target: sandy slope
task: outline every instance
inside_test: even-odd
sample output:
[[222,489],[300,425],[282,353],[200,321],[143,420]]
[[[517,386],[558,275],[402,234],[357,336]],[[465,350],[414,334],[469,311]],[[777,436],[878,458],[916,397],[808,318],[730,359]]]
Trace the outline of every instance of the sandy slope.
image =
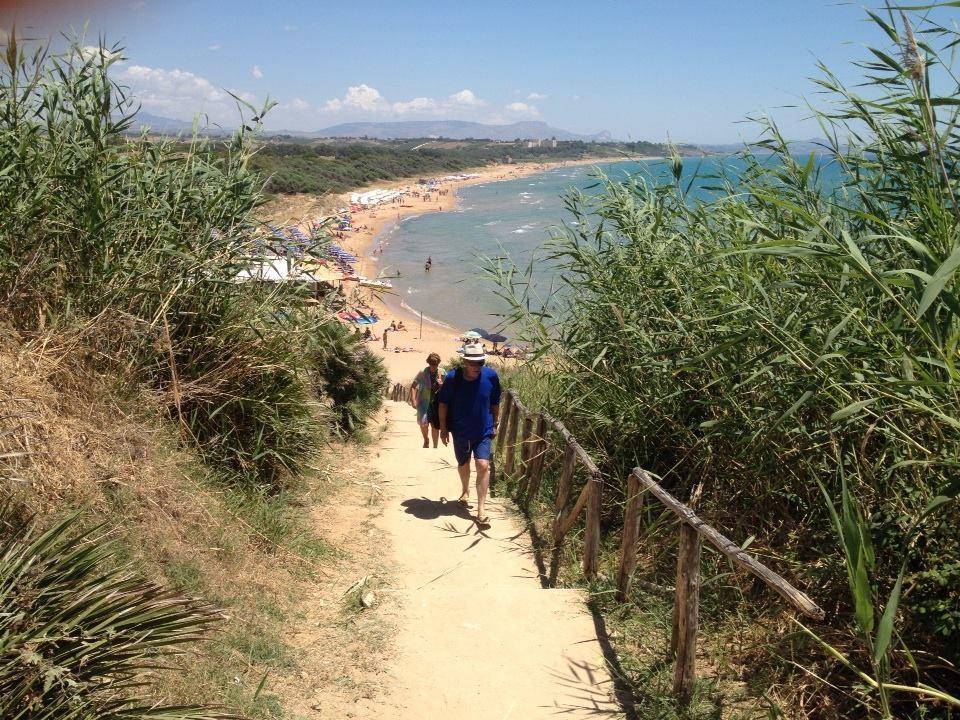
[[412,719],[455,717],[461,720],[482,719],[588,718],[619,716],[592,619],[578,590],[543,590],[522,521],[496,499],[489,505],[492,527],[481,532],[462,506],[445,500],[460,495],[452,448],[422,449],[412,407],[388,402],[389,425],[371,465],[382,474],[385,496],[383,512],[377,522],[392,547],[397,578],[392,592],[401,619],[396,640],[397,654],[390,664],[391,684],[379,717]]

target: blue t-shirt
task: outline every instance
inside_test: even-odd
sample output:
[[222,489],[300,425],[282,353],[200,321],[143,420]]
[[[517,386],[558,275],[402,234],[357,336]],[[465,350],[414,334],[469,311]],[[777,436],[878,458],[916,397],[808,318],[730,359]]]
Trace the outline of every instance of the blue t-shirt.
[[479,377],[473,381],[469,381],[461,374],[460,379],[455,379],[457,370],[448,372],[440,390],[438,401],[448,406],[447,427],[456,437],[467,440],[478,441],[492,434],[494,419],[491,412],[491,405],[499,405],[501,393],[499,377],[494,369],[485,366],[481,368]]

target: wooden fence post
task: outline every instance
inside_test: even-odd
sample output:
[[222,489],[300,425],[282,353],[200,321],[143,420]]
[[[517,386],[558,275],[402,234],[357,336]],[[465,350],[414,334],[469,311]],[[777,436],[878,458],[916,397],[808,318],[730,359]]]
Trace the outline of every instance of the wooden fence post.
[[507,441],[504,469],[508,476],[514,472],[514,464],[518,430],[518,423],[520,412],[516,396],[511,396],[513,407],[510,413],[509,423],[505,440]]
[[679,543],[673,635],[672,644],[675,648],[675,665],[673,693],[682,705],[686,705],[690,700],[696,676],[695,660],[698,625],[699,584],[700,580],[700,536],[696,529],[681,521]]
[[555,505],[555,520],[553,530],[553,549],[551,565],[549,575],[549,586],[555,586],[559,571],[560,557],[564,536],[562,529],[565,523],[566,507],[569,500],[571,486],[577,460],[574,445],[567,441],[566,445]]
[[599,558],[600,524],[603,481],[602,476],[598,473],[594,473],[588,479],[590,489],[586,509],[586,523],[584,539],[582,564],[585,577],[592,579],[597,576]]
[[625,602],[628,596],[631,579],[636,567],[637,557],[637,544],[639,536],[640,517],[644,496],[640,490],[640,480],[632,471],[628,477],[627,488],[627,502],[624,517],[623,533],[620,566],[618,575],[616,599],[620,602]]
[[537,439],[531,449],[531,464],[528,473],[529,481],[526,495],[524,499],[524,508],[529,509],[531,502],[537,498],[547,449],[547,420],[543,413],[538,413],[535,435]]
[[506,444],[507,430],[510,420],[511,415],[514,409],[512,400],[513,394],[513,390],[508,390],[503,396],[501,402],[499,424],[499,431],[497,439],[497,445],[506,456]]
[[532,415],[528,415],[524,417],[521,436],[520,453],[520,461],[522,474],[517,489],[517,498],[522,497],[526,492],[528,484],[531,453],[531,436],[534,419]]

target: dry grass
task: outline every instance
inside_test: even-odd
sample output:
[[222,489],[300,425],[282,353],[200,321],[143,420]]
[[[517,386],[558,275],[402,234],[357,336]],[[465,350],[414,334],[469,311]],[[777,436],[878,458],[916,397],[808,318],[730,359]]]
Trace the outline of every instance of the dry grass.
[[[84,368],[82,353],[69,343],[48,338],[28,342],[7,328],[0,332],[0,469],[17,499],[45,522],[78,508],[86,524],[103,524],[123,557],[147,577],[222,607],[224,623],[212,640],[179,660],[177,671],[160,675],[156,699],[168,702],[220,702],[256,718],[316,714],[314,706],[347,708],[358,702],[372,703],[382,684],[382,668],[394,624],[379,602],[390,576],[382,564],[382,542],[372,522],[381,510],[369,502],[374,481],[344,453],[328,448],[320,466],[287,497],[272,499],[246,495],[216,482],[162,424],[163,410],[142,392],[132,397]],[[361,575],[371,576],[379,601],[373,609],[344,615],[340,596]],[[334,476],[328,468],[351,469]]]

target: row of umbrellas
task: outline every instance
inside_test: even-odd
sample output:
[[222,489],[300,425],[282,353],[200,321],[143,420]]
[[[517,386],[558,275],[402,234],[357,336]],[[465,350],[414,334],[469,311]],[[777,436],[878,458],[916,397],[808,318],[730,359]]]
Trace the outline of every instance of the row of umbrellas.
[[484,329],[480,328],[475,328],[464,333],[462,337],[470,339],[485,339],[493,343],[504,343],[508,338],[502,334],[494,333],[490,333]]

